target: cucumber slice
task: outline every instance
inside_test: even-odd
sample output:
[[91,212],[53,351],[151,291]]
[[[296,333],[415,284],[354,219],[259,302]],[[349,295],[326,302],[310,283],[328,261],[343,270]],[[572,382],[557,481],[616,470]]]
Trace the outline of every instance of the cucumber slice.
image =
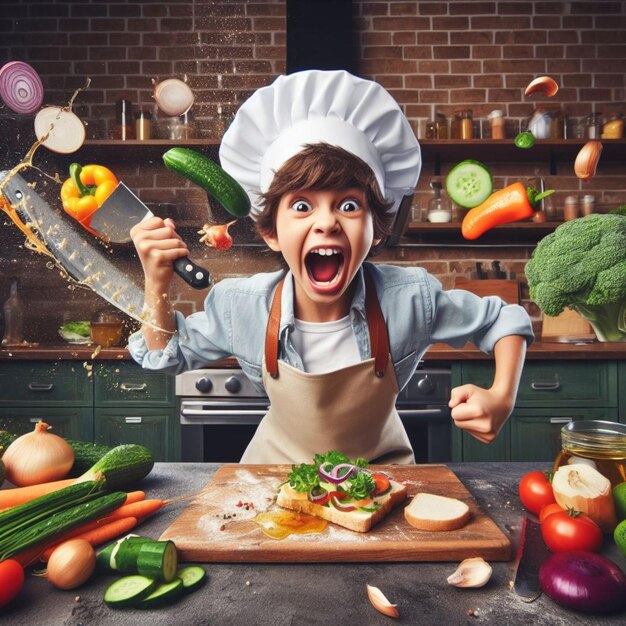
[[186,593],[194,591],[202,585],[206,581],[207,577],[206,571],[201,566],[187,566],[178,570],[177,577],[181,579],[184,586],[184,590]]
[[157,586],[157,581],[140,575],[129,575],[121,578],[112,583],[106,590],[104,594],[104,600],[107,605],[114,608],[119,608],[134,605],[152,592]]
[[169,541],[156,541],[145,543],[140,547],[136,562],[136,570],[139,574],[166,582],[169,582],[175,579],[178,565],[178,557],[176,548],[174,542]]
[[176,578],[169,582],[160,584],[147,596],[138,604],[139,608],[149,608],[166,604],[171,603],[179,597],[182,593],[184,588],[183,582],[180,578]]
[[456,165],[449,173],[446,178],[446,190],[450,198],[459,206],[465,208],[473,208],[479,205],[487,199],[493,192],[493,181],[491,173],[485,165],[475,160],[464,160]]

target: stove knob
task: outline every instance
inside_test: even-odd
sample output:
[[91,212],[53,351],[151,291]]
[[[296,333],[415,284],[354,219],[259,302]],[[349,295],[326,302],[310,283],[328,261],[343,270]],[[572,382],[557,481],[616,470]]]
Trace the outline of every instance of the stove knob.
[[231,393],[238,393],[241,389],[242,385],[239,379],[234,376],[230,376],[225,382],[225,389]]
[[213,383],[210,379],[206,377],[202,377],[196,381],[195,386],[197,390],[203,393],[207,393],[211,391],[213,387]]
[[431,393],[434,389],[433,383],[427,375],[426,375],[417,382],[417,387],[421,392],[426,394]]

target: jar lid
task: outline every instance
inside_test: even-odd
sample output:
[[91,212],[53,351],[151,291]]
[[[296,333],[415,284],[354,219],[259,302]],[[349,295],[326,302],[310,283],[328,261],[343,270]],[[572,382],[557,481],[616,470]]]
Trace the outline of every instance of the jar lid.
[[502,117],[504,114],[505,113],[501,110],[494,110],[488,114],[488,119],[492,119],[498,117]]
[[584,195],[583,198],[583,202],[586,203],[590,203],[595,202],[595,197],[592,195]]

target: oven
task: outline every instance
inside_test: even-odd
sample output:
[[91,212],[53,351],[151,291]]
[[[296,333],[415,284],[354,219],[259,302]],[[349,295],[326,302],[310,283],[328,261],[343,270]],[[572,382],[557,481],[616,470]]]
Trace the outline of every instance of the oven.
[[[260,421],[269,408],[269,399],[251,383],[240,369],[234,368],[189,370],[176,377],[176,393],[180,410],[182,460],[189,462],[238,462],[255,432]],[[410,439],[418,463],[443,463],[451,461],[451,421],[448,401],[450,396],[451,376],[449,367],[429,367],[421,364],[397,399],[396,407]]]

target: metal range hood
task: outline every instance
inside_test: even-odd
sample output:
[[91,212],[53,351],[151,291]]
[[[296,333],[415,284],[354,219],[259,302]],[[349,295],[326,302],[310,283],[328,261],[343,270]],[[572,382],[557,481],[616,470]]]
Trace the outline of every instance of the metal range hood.
[[[286,32],[287,36],[286,67],[287,74],[303,70],[312,69],[332,70],[343,69],[357,76],[358,44],[358,39],[355,27],[355,18],[352,0],[286,0]],[[386,243],[388,247],[397,245],[406,225],[410,210],[411,197],[405,197],[400,207],[394,223],[393,230]]]

